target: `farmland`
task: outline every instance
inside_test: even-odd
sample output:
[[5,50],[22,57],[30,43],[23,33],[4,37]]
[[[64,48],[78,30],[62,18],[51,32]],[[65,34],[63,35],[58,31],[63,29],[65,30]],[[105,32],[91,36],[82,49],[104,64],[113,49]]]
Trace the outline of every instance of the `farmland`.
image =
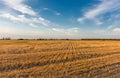
[[119,78],[120,76],[120,41],[110,40],[63,40],[0,40],[0,78]]

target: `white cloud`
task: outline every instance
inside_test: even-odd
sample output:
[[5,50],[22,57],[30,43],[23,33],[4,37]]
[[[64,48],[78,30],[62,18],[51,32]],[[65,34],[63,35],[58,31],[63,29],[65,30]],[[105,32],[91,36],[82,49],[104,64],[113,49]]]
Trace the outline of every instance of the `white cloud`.
[[36,25],[32,23],[28,24],[32,27],[37,28],[35,27],[39,27],[37,26]]
[[110,25],[110,27],[109,25],[107,29],[111,30],[112,29],[113,29],[118,26],[115,25]]
[[73,35],[78,34],[79,30],[79,28],[70,28],[66,29],[58,28],[52,28],[52,30],[60,33],[64,33],[65,35],[69,35],[69,36]]
[[111,20],[107,21],[111,23],[111,25],[109,25],[107,29],[111,30],[115,28],[120,28],[120,18],[118,18],[118,15],[120,14],[118,14],[110,16],[112,17]]
[[55,11],[55,15],[60,16],[61,14],[62,13],[56,12]]
[[36,15],[36,12],[31,9],[31,7],[25,4],[24,3],[25,0],[3,0],[3,1],[7,6],[11,8],[24,14],[35,15]]
[[49,8],[43,8],[43,10],[49,10]]
[[72,28],[68,29],[65,33],[67,33],[65,34],[71,36],[78,35],[79,29],[80,28]]
[[83,23],[85,19],[86,18],[78,18],[77,21],[81,23]]
[[41,26],[41,25],[44,26],[48,26],[52,23],[51,22],[41,17],[35,18],[37,17],[33,17],[29,18],[25,17],[25,15],[20,15],[14,16],[16,15],[12,15],[9,13],[0,13],[0,17],[8,19],[14,22],[16,21],[17,22],[21,22],[29,25],[30,26],[34,27]]
[[62,32],[64,32],[66,30],[57,28],[52,28],[53,31]]
[[115,28],[114,27],[113,32],[120,32],[120,28]]
[[[0,18],[4,19],[2,18],[12,21],[12,23],[16,23],[23,24],[33,27],[46,26],[52,26],[50,27],[55,26],[56,26],[56,24],[51,22],[51,21],[48,20],[42,17],[35,12],[29,7],[31,6],[26,5],[24,1],[26,0],[1,0],[4,1],[5,4],[9,7],[13,9],[15,10],[11,10],[12,11],[8,12],[5,10],[1,10],[0,13]],[[13,11],[16,10],[22,13],[23,14],[18,15],[20,14],[16,13],[16,11]],[[29,14],[29,18],[27,15],[25,14]],[[49,8],[44,8],[46,10]]]
[[93,8],[84,13],[84,16],[79,18],[78,19],[77,21],[81,23],[82,22],[86,20],[87,19],[92,20],[97,24],[102,24],[102,23],[99,19],[98,17],[103,14],[107,13],[108,12],[112,12],[116,11],[120,9],[120,1],[118,0],[99,0],[102,2]]
[[7,18],[11,20],[17,20],[19,19],[13,16],[8,13],[7,13],[2,14],[1,12],[0,17],[2,17]]
[[58,16],[62,15],[61,14],[61,13],[53,10],[49,8],[45,8],[47,7],[43,8],[44,11],[52,12],[54,14]]

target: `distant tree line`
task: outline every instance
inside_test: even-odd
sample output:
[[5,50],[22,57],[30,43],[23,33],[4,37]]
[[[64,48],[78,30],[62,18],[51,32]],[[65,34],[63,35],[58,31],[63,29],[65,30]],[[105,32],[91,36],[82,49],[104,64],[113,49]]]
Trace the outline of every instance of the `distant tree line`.
[[1,40],[11,40],[11,38],[9,37],[4,38],[4,37],[0,39]]
[[[120,39],[108,39],[96,38],[91,39],[93,38],[88,39],[90,38],[80,39],[67,39],[69,38],[63,39],[53,39],[55,38],[48,39],[44,38],[32,39],[28,39],[21,38],[17,39],[13,39],[16,40],[120,40]],[[0,39],[1,40],[14,40],[9,37],[4,37]]]
[[32,39],[27,39],[23,38],[13,39],[9,37],[4,37],[0,39],[1,40],[72,40],[67,38],[65,39],[53,39],[55,38],[48,39],[44,38]]
[[83,40],[120,40],[120,39],[101,39],[97,38],[97,39],[92,38],[94,39],[90,38],[92,39],[80,39]]
[[48,39],[43,38],[39,38],[35,40],[71,40],[67,38],[68,39],[52,39],[54,38]]

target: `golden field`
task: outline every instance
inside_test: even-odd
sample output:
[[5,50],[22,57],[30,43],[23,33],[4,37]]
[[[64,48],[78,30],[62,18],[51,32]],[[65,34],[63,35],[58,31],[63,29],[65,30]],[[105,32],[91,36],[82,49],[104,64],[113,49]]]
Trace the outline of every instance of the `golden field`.
[[61,40],[0,40],[0,78],[120,78],[120,41],[108,40]]

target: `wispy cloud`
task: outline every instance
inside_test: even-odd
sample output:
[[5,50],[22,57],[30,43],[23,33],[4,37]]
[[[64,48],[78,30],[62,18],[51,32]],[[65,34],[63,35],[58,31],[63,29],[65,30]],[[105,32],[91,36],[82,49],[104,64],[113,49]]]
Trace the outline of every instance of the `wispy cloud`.
[[60,12],[52,10],[53,9],[47,8],[43,8],[44,11],[47,11],[51,12],[55,15],[60,16],[62,14]]
[[120,34],[120,28],[115,28],[114,27],[113,32],[119,32]]
[[[38,13],[34,11],[29,5],[25,4],[25,1],[27,0],[2,0],[3,4],[5,4],[10,10],[10,8],[13,9],[12,12],[8,12],[5,10],[0,11],[0,18],[5,18],[3,19],[9,20],[15,23],[25,24],[32,27],[47,26],[54,26],[55,24],[51,22],[51,21],[46,19],[38,14],[36,14]],[[46,10],[49,8],[44,8],[44,10]],[[16,11],[20,12],[21,13],[16,13]]]
[[36,18],[38,17],[31,17],[29,18],[24,15],[16,15],[16,16],[9,13],[0,13],[0,17],[5,18],[14,22],[16,21],[17,22],[22,22],[20,23],[28,24],[28,25],[33,27],[40,26],[49,26],[50,23],[51,22],[41,17]]
[[55,11],[55,15],[60,16],[61,14],[62,13],[56,12]]
[[111,23],[108,27],[107,29],[112,30],[116,28],[120,28],[120,14],[118,13],[116,13],[110,16],[112,17],[107,21]]
[[120,10],[120,1],[118,0],[99,0],[102,2],[93,8],[91,9],[90,9],[86,12],[85,12],[83,17],[78,18],[77,21],[81,23],[82,22],[83,22],[88,19],[89,20],[93,20],[96,24],[100,24],[104,23],[100,21],[99,16],[101,16],[101,15],[109,12],[113,12],[117,10]]
[[70,28],[66,29],[60,28],[52,28],[52,30],[56,32],[63,33],[70,36],[78,34],[79,30],[80,29],[76,27],[74,28]]
[[43,10],[49,10],[49,8],[43,8]]
[[6,5],[12,9],[13,9],[20,12],[24,14],[34,15],[38,14],[36,12],[32,10],[32,8],[24,3],[26,1],[24,0],[2,0]]

